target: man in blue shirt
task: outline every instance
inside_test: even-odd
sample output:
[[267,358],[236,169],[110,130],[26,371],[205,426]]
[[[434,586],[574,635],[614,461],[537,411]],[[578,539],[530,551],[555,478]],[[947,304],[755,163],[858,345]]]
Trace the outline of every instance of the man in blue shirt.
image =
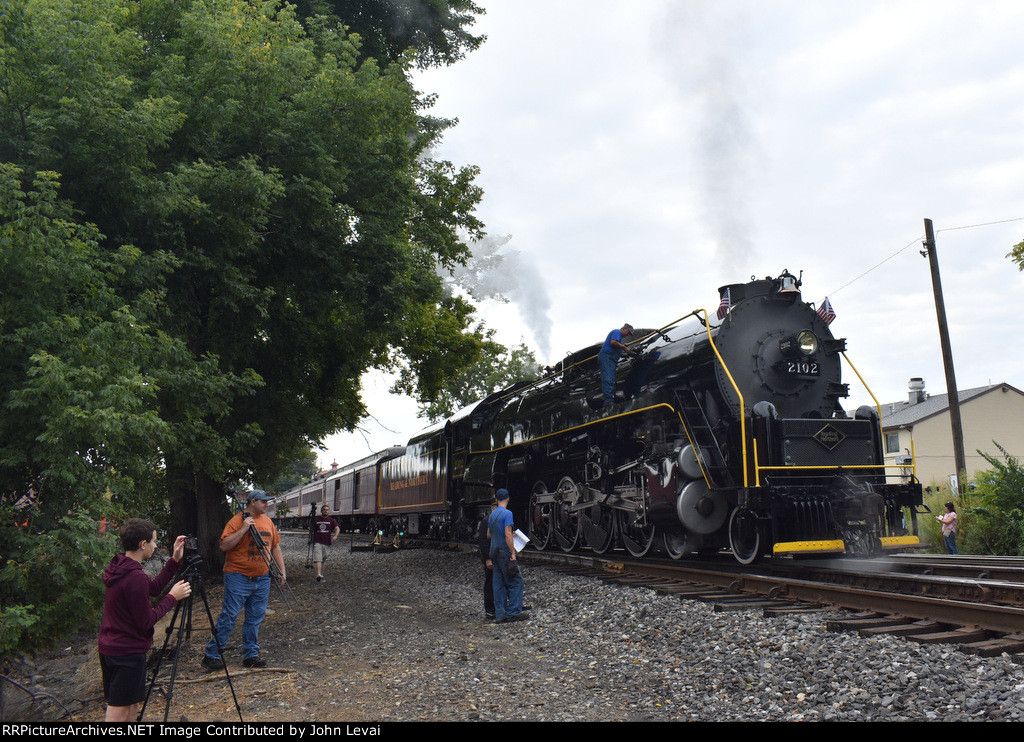
[[514,544],[514,522],[512,512],[508,510],[509,494],[507,489],[497,489],[495,496],[497,504],[488,519],[488,529],[490,533],[490,559],[492,563],[495,623],[527,620],[528,614],[522,612],[524,584],[516,558],[516,550]]
[[614,400],[614,388],[617,362],[623,352],[633,355],[634,351],[630,350],[623,342],[624,338],[631,336],[633,329],[631,325],[625,324],[619,329],[613,329],[608,335],[598,355],[598,361],[600,369],[603,396],[605,405],[611,404]]

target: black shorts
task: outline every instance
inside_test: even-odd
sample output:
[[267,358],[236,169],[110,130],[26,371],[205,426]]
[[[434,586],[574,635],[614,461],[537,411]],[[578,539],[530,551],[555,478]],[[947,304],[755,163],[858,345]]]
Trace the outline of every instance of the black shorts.
[[106,701],[109,706],[123,707],[142,702],[145,697],[146,653],[121,656],[109,656],[100,654],[103,688]]

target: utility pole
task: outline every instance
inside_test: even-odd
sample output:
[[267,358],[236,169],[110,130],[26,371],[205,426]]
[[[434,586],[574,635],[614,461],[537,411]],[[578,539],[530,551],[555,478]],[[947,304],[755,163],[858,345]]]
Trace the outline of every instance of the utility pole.
[[925,237],[923,254],[929,259],[945,375],[949,406],[955,465],[956,469],[958,494],[965,491],[966,467],[960,409],[942,290],[933,228],[932,221],[925,218]]

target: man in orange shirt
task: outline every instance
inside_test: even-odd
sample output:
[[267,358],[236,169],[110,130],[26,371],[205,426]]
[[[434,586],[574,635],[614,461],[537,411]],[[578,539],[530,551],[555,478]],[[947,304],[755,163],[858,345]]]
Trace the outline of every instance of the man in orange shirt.
[[265,615],[269,595],[271,578],[268,564],[258,544],[254,540],[249,528],[255,527],[279,569],[281,585],[285,584],[286,572],[278,533],[270,518],[265,515],[270,500],[263,490],[253,490],[248,496],[246,509],[231,518],[225,526],[220,539],[220,548],[225,551],[223,607],[215,628],[216,640],[212,639],[206,647],[202,665],[211,670],[223,669],[224,664],[218,648],[224,647],[234,628],[238,615],[244,608],[245,614],[243,625],[243,666],[257,668],[266,666],[266,661],[260,657],[258,638],[259,627]]

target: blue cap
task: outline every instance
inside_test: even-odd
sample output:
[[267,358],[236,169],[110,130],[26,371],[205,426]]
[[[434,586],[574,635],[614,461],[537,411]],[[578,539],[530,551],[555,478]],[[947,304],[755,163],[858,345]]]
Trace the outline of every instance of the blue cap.
[[495,495],[495,499],[499,501],[505,501],[509,499],[509,490],[502,488],[496,491]]
[[266,492],[262,490],[256,489],[250,492],[247,497],[247,501],[250,502],[257,500],[269,501],[270,499]]

